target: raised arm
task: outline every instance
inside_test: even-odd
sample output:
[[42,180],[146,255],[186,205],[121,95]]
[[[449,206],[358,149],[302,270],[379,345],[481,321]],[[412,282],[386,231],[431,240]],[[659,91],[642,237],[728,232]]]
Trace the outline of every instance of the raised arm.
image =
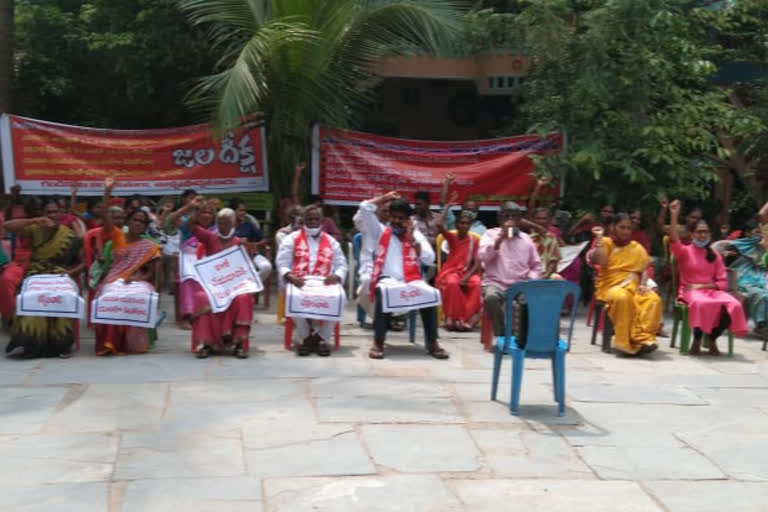
[[440,233],[445,234],[446,232],[446,217],[449,212],[451,207],[455,204],[458,199],[458,195],[454,190],[450,197],[447,201],[443,201],[443,208],[437,218],[437,226]]
[[201,208],[205,202],[205,198],[202,196],[198,196],[193,200],[191,201],[169,215],[167,222],[175,226],[179,226],[183,217],[186,215],[196,218],[196,214],[194,214],[195,209]]
[[34,224],[38,224],[45,227],[50,227],[54,226],[54,222],[49,217],[39,217],[37,218],[7,220],[3,225],[4,229],[14,233],[19,233],[29,226]]
[[677,228],[681,207],[681,204],[679,200],[675,200],[669,204],[670,218],[670,223],[671,229],[668,230],[669,241],[670,245],[675,242],[679,241],[679,231]]
[[102,232],[105,233],[111,234],[114,228],[114,223],[109,208],[109,199],[115,184],[115,178],[113,173],[104,179],[104,192],[103,199],[105,206],[103,210],[102,226],[103,226]]
[[529,198],[528,205],[528,214],[532,215],[537,205],[537,200],[540,193],[541,189],[549,184],[549,178],[545,176],[538,178]]
[[604,233],[602,226],[596,226],[592,228],[592,232],[595,242],[594,246],[591,253],[591,261],[596,264],[601,266],[601,267],[606,265],[608,260],[608,256],[605,248],[603,239]]
[[296,205],[300,205],[301,203],[299,196],[299,191],[301,178],[303,171],[306,169],[307,163],[302,161],[296,165],[292,182],[291,191],[291,198],[295,206]]

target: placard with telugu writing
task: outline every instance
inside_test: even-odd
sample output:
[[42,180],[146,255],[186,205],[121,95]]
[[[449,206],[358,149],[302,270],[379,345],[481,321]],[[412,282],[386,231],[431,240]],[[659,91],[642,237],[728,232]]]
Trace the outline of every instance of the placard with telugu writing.
[[382,279],[377,286],[381,289],[383,303],[382,308],[384,313],[401,312],[439,306],[441,303],[440,291],[422,280],[417,280],[406,283],[397,281],[390,279]]
[[159,297],[150,284],[142,281],[136,281],[126,284],[124,280],[120,279],[102,287],[98,296],[92,301],[90,321],[95,324],[125,325],[134,327],[155,328],[157,323],[158,314],[157,310]]
[[289,283],[286,288],[286,316],[291,317],[325,320],[337,322],[341,320],[346,302],[346,296],[343,288],[340,284],[328,285],[323,284],[323,278],[305,278],[305,285],[299,288]]
[[235,246],[195,262],[193,267],[195,275],[194,279],[200,284],[208,296],[212,311],[218,313],[226,310],[230,305],[233,299],[239,295],[261,292],[264,288],[251,260],[243,247],[239,246]]
[[67,275],[57,274],[40,274],[25,278],[16,302],[16,315],[23,316],[60,317],[82,319],[85,315],[85,301],[79,296],[79,288],[72,278]]

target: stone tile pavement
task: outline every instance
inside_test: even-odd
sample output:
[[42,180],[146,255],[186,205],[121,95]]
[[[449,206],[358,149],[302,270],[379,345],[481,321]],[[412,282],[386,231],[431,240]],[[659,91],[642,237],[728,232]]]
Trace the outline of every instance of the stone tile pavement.
[[491,357],[480,348],[477,334],[443,335],[452,359],[440,362],[425,356],[423,347],[410,345],[404,332],[391,335],[385,361],[367,359],[370,333],[354,325],[352,308],[342,329],[342,348],[329,358],[298,358],[282,349],[282,331],[271,312],[258,310],[253,339],[256,351],[248,361],[224,356],[198,361],[189,353],[189,334],[168,324],[162,327],[159,345],[151,355],[102,358],[92,356],[92,338],[85,337],[82,351],[70,360],[0,361],[0,511],[146,512],[182,510],[186,512],[423,511],[723,512],[768,511],[768,357],[756,339],[738,340],[734,358],[682,357],[666,346],[642,360],[604,354],[590,340],[583,317],[577,320],[573,349],[567,359],[567,413],[558,418],[552,396],[551,375],[545,361],[526,362],[520,417],[508,415],[510,362],[505,362],[500,402],[489,402]]

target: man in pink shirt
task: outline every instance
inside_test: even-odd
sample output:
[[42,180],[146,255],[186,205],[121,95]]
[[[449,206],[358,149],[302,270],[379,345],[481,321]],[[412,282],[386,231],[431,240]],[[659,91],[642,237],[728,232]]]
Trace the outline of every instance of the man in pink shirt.
[[520,231],[518,227],[524,208],[513,202],[504,202],[499,215],[499,228],[490,229],[482,236],[479,249],[479,258],[483,262],[485,270],[482,282],[483,298],[486,312],[491,319],[495,336],[503,336],[505,320],[505,300],[506,288],[520,281],[541,279],[541,262],[534,243],[527,234]]

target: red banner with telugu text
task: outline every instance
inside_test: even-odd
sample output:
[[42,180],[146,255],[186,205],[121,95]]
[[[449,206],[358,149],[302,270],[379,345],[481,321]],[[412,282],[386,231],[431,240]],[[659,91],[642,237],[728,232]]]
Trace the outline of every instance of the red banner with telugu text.
[[535,183],[533,176],[534,164],[529,155],[558,153],[563,147],[563,134],[551,134],[545,137],[531,135],[482,140],[448,142],[411,140],[377,136],[360,132],[333,129],[316,126],[313,135],[313,192],[318,193],[330,204],[354,204],[391,190],[398,191],[410,200],[418,189],[429,191],[436,202],[446,175],[453,172],[456,176],[454,189],[459,194],[459,201],[474,199],[481,205],[494,206],[505,200],[519,200],[529,195]]
[[114,173],[116,177],[115,195],[135,194],[156,195],[174,194],[191,187],[203,193],[268,191],[268,179],[264,129],[252,123],[215,140],[207,124],[156,130],[107,130],[65,125],[5,114],[0,119],[0,143],[6,193],[14,185],[21,185],[23,194],[69,194],[72,184],[77,183],[79,195],[102,195],[104,177]]

